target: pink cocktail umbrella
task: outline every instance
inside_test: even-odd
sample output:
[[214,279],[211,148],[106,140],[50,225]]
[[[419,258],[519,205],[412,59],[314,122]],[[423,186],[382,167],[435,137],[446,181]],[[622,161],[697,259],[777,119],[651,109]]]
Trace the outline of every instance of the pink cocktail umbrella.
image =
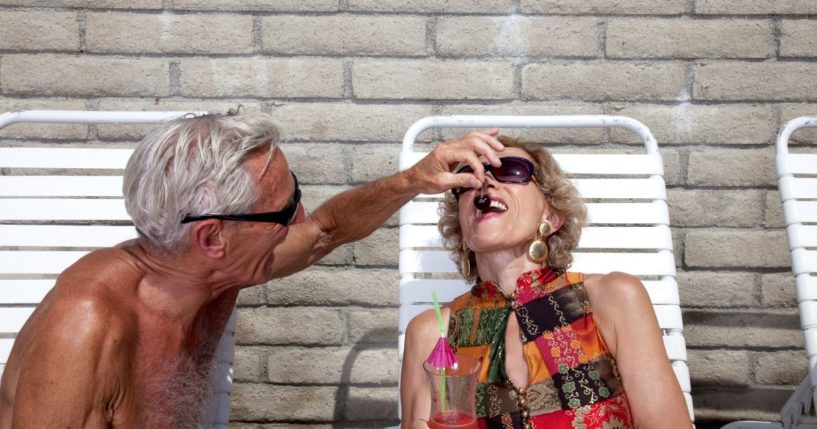
[[436,291],[432,290],[432,297],[435,311],[437,316],[440,329],[440,337],[431,353],[426,360],[429,365],[438,368],[456,368],[456,358],[450,345],[447,340],[440,306],[437,298]]
[[431,366],[441,369],[440,409],[443,413],[446,409],[446,379],[445,368],[451,368],[456,369],[457,365],[456,358],[447,340],[441,311],[436,292],[432,289],[432,298],[440,329],[440,337],[434,348],[426,361]]

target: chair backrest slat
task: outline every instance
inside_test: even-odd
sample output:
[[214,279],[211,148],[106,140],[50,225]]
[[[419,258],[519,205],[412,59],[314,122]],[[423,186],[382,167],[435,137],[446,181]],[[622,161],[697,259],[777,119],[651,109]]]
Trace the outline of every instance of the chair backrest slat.
[[123,221],[130,222],[130,218],[125,209],[124,201],[120,199],[79,199],[51,198],[14,198],[4,199],[0,198],[0,220],[15,221],[30,221],[34,222],[45,221]]
[[63,197],[67,196],[78,197],[122,197],[122,178],[118,176],[9,176],[0,178],[0,197]]
[[124,168],[134,149],[117,149],[113,148],[102,151],[97,148],[0,148],[0,167],[17,168],[64,169],[99,169],[120,170]]
[[787,226],[787,236],[791,246],[796,248],[817,247],[817,225],[805,225],[801,223],[798,223]]
[[787,226],[788,225],[802,223],[817,223],[817,201],[808,201],[788,200],[783,202],[784,219]]
[[136,237],[133,226],[94,225],[0,225],[0,246],[45,247],[51,246],[56,247],[64,246],[77,247],[105,247],[114,245]]
[[784,201],[795,199],[817,199],[817,178],[805,178],[783,177],[779,179],[779,189],[781,197]]
[[817,163],[817,154],[798,154],[789,153],[786,150],[786,153],[780,153],[776,158],[777,170],[778,176],[783,176],[797,174],[808,174],[813,175],[815,174],[814,170]]
[[[20,329],[31,314],[33,312],[34,308],[25,307],[27,308],[7,308],[3,309],[3,316],[0,320],[0,331],[5,332],[18,332]],[[3,360],[3,364],[7,361]]]
[[22,280],[18,279],[16,280],[0,280],[0,305],[8,304],[19,305],[34,305],[38,304],[54,285],[54,280],[50,279],[44,280],[37,279],[31,280],[24,279]]
[[55,276],[63,271],[80,258],[90,252],[88,251],[44,250],[21,250],[17,251],[0,251],[0,272],[11,275],[19,275],[23,274],[38,275],[50,275]]

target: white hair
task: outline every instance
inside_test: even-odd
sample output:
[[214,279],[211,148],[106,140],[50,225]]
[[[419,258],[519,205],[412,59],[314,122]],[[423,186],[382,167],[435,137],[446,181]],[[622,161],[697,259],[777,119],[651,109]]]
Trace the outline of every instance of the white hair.
[[260,115],[230,114],[179,118],[163,124],[144,137],[129,160],[124,173],[123,192],[127,209],[141,238],[170,253],[176,253],[185,248],[185,234],[190,226],[180,222],[187,215],[197,215],[213,213],[247,213],[252,210],[259,196],[259,189],[243,164],[255,151],[265,148],[269,151],[268,164],[280,139],[280,129],[269,117]]

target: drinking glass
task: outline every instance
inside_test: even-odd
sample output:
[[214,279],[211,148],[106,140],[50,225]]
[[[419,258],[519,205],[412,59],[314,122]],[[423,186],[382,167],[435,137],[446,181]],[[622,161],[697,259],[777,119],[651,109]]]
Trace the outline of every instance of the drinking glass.
[[481,367],[481,360],[474,357],[456,354],[456,366],[445,368],[437,368],[430,365],[426,362],[423,364],[431,394],[431,413],[428,422],[431,429],[477,429],[475,409],[475,390]]

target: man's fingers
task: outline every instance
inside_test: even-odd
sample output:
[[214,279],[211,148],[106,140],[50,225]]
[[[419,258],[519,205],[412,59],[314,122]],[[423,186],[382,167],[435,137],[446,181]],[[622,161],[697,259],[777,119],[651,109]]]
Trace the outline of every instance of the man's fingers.
[[474,151],[466,148],[467,149],[454,151],[450,155],[455,163],[467,164],[474,172],[470,174],[458,174],[458,176],[473,177],[480,183],[484,180],[485,175],[483,163],[482,162]]
[[476,175],[471,173],[460,173],[456,174],[453,174],[447,178],[450,180],[447,187],[450,188],[481,188],[483,184],[482,180],[478,179]]
[[[498,156],[495,152],[500,152],[504,150],[504,145],[499,140],[495,138],[495,134],[472,132],[467,136],[468,142],[467,142],[471,147],[471,149],[483,156],[490,163],[495,166],[499,166],[501,164]],[[498,129],[493,129],[488,131],[494,131],[498,133]]]
[[[484,166],[485,162],[495,166],[501,165],[497,152],[504,150],[504,145],[495,138],[499,130],[495,128],[480,132],[472,132],[460,138],[444,142],[433,149],[431,154],[413,168],[413,172],[421,183],[425,183],[424,190],[437,192],[441,189],[448,189],[452,187],[479,188],[486,179]],[[458,164],[467,164],[473,171],[466,174],[452,174],[452,168]]]

